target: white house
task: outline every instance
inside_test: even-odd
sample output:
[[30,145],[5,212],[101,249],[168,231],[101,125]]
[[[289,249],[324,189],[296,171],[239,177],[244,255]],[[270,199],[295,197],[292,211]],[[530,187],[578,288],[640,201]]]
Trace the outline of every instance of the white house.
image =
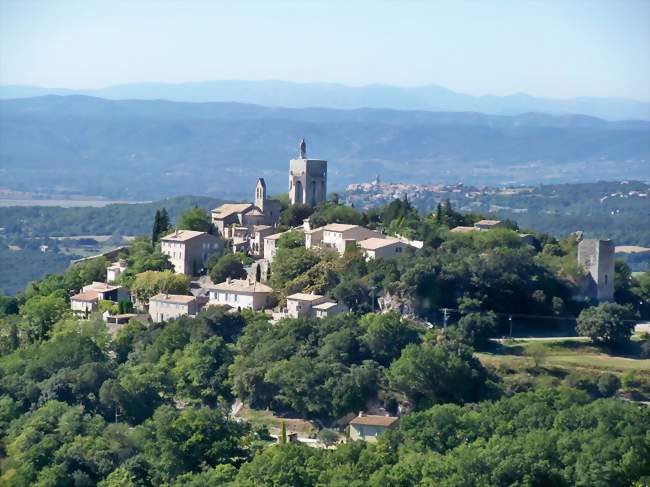
[[309,236],[306,240],[306,247],[309,248],[315,247],[334,249],[342,255],[347,248],[354,245],[360,241],[375,237],[382,238],[382,235],[378,232],[359,225],[333,223],[313,230],[309,230]]
[[349,423],[350,429],[350,438],[354,441],[361,440],[371,442],[376,442],[379,436],[386,431],[396,426],[399,420],[397,417],[373,415],[367,415],[362,412]]
[[267,306],[268,299],[272,292],[272,288],[266,285],[252,280],[244,279],[232,279],[228,278],[225,282],[219,283],[210,289],[210,299],[207,305],[226,305],[235,308],[248,308],[254,310],[262,310]]
[[379,258],[387,258],[396,257],[402,254],[407,246],[407,244],[395,238],[381,238],[373,237],[368,239],[358,242],[359,247],[363,253],[367,260]]
[[126,263],[123,261],[119,261],[113,263],[107,267],[107,283],[112,283],[116,282],[119,277],[126,269]]

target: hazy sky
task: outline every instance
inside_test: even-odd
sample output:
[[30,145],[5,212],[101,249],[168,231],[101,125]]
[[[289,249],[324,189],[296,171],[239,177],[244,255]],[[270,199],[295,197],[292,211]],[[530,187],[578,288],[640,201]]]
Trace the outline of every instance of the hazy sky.
[[178,82],[223,79],[279,79],[293,81],[327,81],[355,85],[375,83],[405,85],[438,84],[463,93],[504,95],[519,92],[548,97],[605,96],[650,100],[650,0],[582,1],[549,0],[536,2],[508,1],[260,1],[128,1],[0,0],[0,84],[28,84],[51,87],[93,88],[116,84],[146,81]]

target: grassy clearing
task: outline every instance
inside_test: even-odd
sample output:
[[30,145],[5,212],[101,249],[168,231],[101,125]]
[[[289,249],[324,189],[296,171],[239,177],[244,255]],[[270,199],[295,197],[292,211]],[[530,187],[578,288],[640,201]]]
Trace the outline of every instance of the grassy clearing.
[[560,339],[556,340],[534,341],[518,341],[503,343],[490,352],[479,353],[478,355],[482,362],[491,366],[503,366],[512,368],[533,367],[533,359],[529,356],[532,348],[542,349],[544,365],[566,368],[576,368],[615,372],[624,372],[630,370],[646,371],[650,373],[650,359],[642,358],[638,345],[633,341],[625,351],[613,353],[595,346],[589,342],[575,340]]
[[304,436],[308,437],[316,434],[318,429],[315,425],[308,421],[298,418],[285,418],[276,416],[272,411],[266,410],[258,410],[252,409],[245,405],[236,416],[255,426],[264,426],[268,428],[271,433],[279,433],[283,421],[286,425],[287,432],[297,432],[300,436]]

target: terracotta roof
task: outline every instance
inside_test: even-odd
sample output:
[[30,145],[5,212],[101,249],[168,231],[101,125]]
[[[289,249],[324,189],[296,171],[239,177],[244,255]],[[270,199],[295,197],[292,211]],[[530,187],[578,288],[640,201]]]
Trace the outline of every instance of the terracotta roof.
[[179,230],[165,236],[160,240],[171,241],[179,241],[177,242],[187,241],[200,236],[205,235],[210,235],[206,232],[202,232],[189,230]]
[[631,254],[638,253],[643,253],[650,252],[650,248],[642,247],[640,246],[629,245],[625,246],[616,246],[615,249],[615,253],[627,253]]
[[330,309],[330,308],[338,306],[338,303],[334,301],[329,301],[314,306],[312,307],[313,309],[324,310]]
[[334,223],[330,223],[321,228],[328,231],[339,232],[345,232],[345,231],[360,227],[360,225],[346,224]]
[[94,301],[98,299],[98,292],[96,291],[85,291],[87,292],[82,292],[70,297],[71,300],[80,301]]
[[229,204],[224,204],[219,207],[212,210],[213,217],[217,219],[223,219],[233,214],[244,213],[250,209],[254,205],[250,203],[227,203]]
[[285,232],[280,232],[282,233],[278,233],[274,234],[264,237],[264,240],[278,240]]
[[254,292],[271,292],[274,290],[272,288],[264,284],[258,282],[252,281],[245,279],[233,279],[229,282],[226,281],[215,285],[211,288],[217,290],[231,291]]
[[477,222],[476,221],[475,225],[496,225],[501,223],[501,220],[481,220]]
[[167,294],[160,293],[150,298],[150,301],[154,301],[167,302],[182,304],[188,304],[196,299],[194,296],[187,295],[183,295]]
[[315,294],[300,293],[296,293],[291,295],[287,296],[287,300],[292,300],[309,301],[313,301],[318,300],[324,298],[324,296]]
[[264,216],[264,213],[262,212],[257,208],[253,208],[253,209],[247,212],[246,211],[246,215],[251,216]]
[[110,291],[121,288],[122,286],[106,284],[108,283],[94,281],[92,284],[83,287],[83,292],[91,291],[96,292],[103,292]]
[[353,419],[350,424],[360,425],[379,426],[388,428],[395,424],[400,418],[388,416],[368,415],[364,415],[362,416],[358,416]]
[[476,229],[475,227],[459,226],[456,227],[450,230],[450,232],[455,233],[466,233],[475,231]]
[[385,238],[374,237],[361,241],[357,243],[362,249],[369,250],[374,250],[392,245],[396,243],[400,243],[400,240],[393,238]]
[[261,231],[272,228],[270,225],[254,225],[253,228],[254,231]]

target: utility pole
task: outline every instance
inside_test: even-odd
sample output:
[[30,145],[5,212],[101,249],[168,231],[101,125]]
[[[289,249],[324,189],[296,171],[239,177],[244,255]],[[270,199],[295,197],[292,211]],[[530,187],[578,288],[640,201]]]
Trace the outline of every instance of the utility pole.
[[445,336],[447,332],[448,311],[448,309],[447,308],[443,308],[443,326]]
[[510,334],[510,339],[512,339],[513,331],[513,326],[512,315],[510,315],[509,318],[509,327],[510,331],[509,336]]

